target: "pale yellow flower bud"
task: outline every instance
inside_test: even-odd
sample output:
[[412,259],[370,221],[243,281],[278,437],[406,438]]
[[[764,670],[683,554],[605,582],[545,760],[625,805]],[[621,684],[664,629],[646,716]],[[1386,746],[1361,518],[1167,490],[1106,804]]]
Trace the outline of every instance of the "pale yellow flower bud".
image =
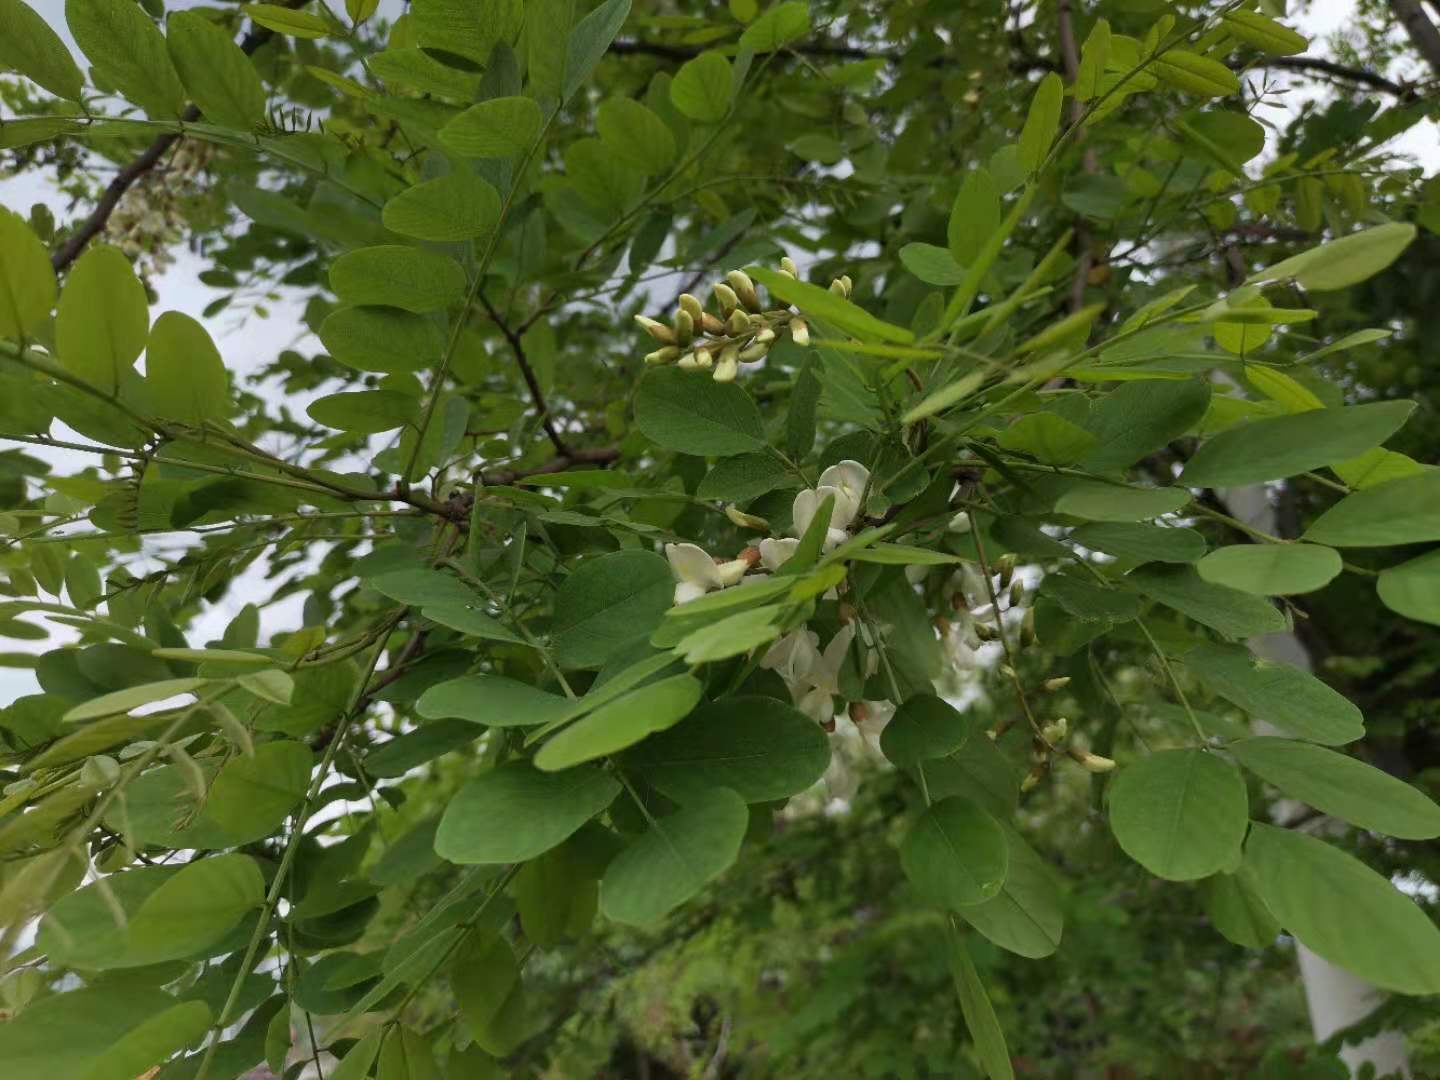
[[677,299],[681,309],[689,313],[693,319],[698,323],[702,321],[704,314],[704,308],[699,299],[688,293],[682,293]]
[[733,523],[742,528],[768,532],[770,525],[767,519],[741,511],[733,504],[727,504],[724,510],[725,514]]
[[739,346],[732,343],[726,345],[721,352],[713,374],[714,380],[718,382],[732,382],[738,373]]
[[710,312],[704,312],[701,317],[700,324],[701,328],[706,334],[713,335],[719,335],[725,332],[725,322]]
[[676,345],[676,337],[672,329],[659,321],[640,315],[636,315],[635,320],[650,336],[664,345]]
[[689,312],[681,308],[675,314],[673,324],[673,330],[676,342],[680,347],[688,346],[694,339],[695,326],[693,318]]
[[729,285],[722,283],[716,283],[713,288],[722,316],[727,317],[740,306],[740,302],[735,292]]
[[1068,718],[1061,717],[1042,728],[1041,734],[1043,739],[1049,744],[1053,745],[1064,740],[1068,732]]
[[810,339],[808,325],[804,319],[794,316],[789,323],[789,329],[793,342],[797,345],[803,347],[810,345]]
[[799,279],[799,271],[797,266],[791,258],[786,256],[781,258],[780,263],[781,270],[793,277]]
[[681,351],[677,346],[666,346],[660,349],[650,353],[644,357],[644,362],[648,365],[667,364],[679,358]]
[[1089,772],[1099,774],[1110,772],[1116,767],[1116,762],[1110,758],[1094,754],[1087,751],[1071,751],[1071,757]]
[[694,370],[700,368],[699,355],[694,352],[689,352],[679,358],[677,365],[680,369],[687,370]]
[[725,324],[725,332],[732,336],[738,336],[748,333],[750,329],[750,321],[744,312],[737,309],[731,312]]
[[774,342],[777,336],[775,331],[767,326],[758,331],[753,339],[756,344],[769,344]]
[[746,309],[757,312],[763,309],[753,282],[742,270],[732,270],[726,274],[726,280]]
[[740,352],[738,359],[742,362],[754,362],[762,359],[767,355],[770,350],[770,344],[762,342],[756,342]]
[[843,298],[848,298],[848,292],[840,279],[833,279],[829,286],[829,291],[834,294]]
[[1042,685],[1047,692],[1056,692],[1065,687],[1070,683],[1072,677],[1066,676],[1061,677],[1057,677],[1046,680]]

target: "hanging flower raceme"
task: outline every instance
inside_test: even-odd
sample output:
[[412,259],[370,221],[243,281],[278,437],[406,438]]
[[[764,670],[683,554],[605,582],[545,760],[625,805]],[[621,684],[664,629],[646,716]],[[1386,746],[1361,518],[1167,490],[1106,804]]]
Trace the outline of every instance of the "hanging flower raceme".
[[[805,318],[787,305],[764,304],[752,279],[742,270],[731,270],[713,288],[717,312],[707,311],[700,299],[686,292],[678,298],[678,307],[669,321],[637,315],[635,320],[661,347],[645,356],[646,365],[674,364],[681,369],[709,371],[715,381],[729,382],[738,375],[740,364],[763,361],[782,333],[788,333],[795,344],[804,347],[810,344],[809,328]],[[831,282],[830,291],[848,298],[853,287],[848,274]],[[787,257],[780,259],[780,274],[799,280],[797,265]]]

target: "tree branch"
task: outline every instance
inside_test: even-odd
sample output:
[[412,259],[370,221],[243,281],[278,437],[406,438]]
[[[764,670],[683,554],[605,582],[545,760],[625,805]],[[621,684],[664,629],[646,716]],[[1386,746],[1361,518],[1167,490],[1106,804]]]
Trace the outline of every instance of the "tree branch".
[[1389,5],[1418,51],[1440,76],[1440,32],[1424,11],[1419,0],[1389,0]]
[[576,465],[608,465],[620,459],[619,447],[609,447],[571,449],[543,464],[538,466],[481,473],[479,478],[485,486],[506,486],[528,477],[563,472]]
[[1416,97],[1417,93],[1413,86],[1396,82],[1374,72],[1338,63],[1321,57],[1301,56],[1278,56],[1262,58],[1251,66],[1282,69],[1308,74],[1321,74],[1350,82],[1406,99]]
[[551,442],[559,455],[568,456],[570,451],[554,422],[537,378],[525,352],[521,337],[503,319],[482,291],[477,296],[490,318],[509,344],[529,390],[543,426]]
[[[52,265],[57,273],[63,272],[77,258],[92,239],[103,231],[120,201],[133,184],[154,168],[169,149],[181,136],[177,133],[166,133],[156,137],[145,150],[117,173],[106,187],[92,212],[52,255]],[[239,47],[247,55],[251,55],[274,36],[271,30],[256,26],[242,40]],[[185,109],[180,118],[183,122],[193,122],[202,116],[200,111],[193,103]],[[301,6],[307,0],[278,0],[283,6],[293,8]]]

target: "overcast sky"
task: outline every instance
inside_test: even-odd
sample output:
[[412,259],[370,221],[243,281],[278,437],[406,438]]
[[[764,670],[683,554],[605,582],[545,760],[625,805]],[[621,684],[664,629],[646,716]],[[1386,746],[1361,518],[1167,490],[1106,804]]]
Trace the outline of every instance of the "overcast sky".
[[[204,320],[202,310],[223,292],[200,284],[196,275],[209,264],[181,248],[173,265],[153,283],[164,304],[156,310],[179,310],[205,321],[219,347],[229,370],[242,376],[271,361],[279,351],[307,339],[307,332],[300,320],[300,302],[294,296],[269,305],[269,318],[241,318],[227,312]],[[1297,13],[1290,21],[1313,39],[1310,54],[1327,55],[1330,35],[1343,32],[1355,22],[1354,0],[1316,0],[1307,11]],[[73,217],[72,211],[44,174],[35,172],[0,180],[0,203],[24,215],[35,202],[46,202],[61,221]],[[1440,145],[1435,124],[1427,121],[1413,128],[1393,144],[1396,150],[1410,155],[1433,171],[1440,162]],[[258,579],[236,599],[207,611],[196,638],[216,636],[239,606],[258,593],[269,593]],[[0,705],[38,689],[32,673],[25,669],[0,669]],[[82,65],[86,64],[68,33],[63,16],[64,0],[26,0],[60,32]],[[268,632],[298,627],[301,597],[266,611],[265,625]],[[1294,89],[1286,98],[1289,107],[1325,92],[1300,80],[1293,80]],[[381,0],[379,16],[393,18],[402,10],[401,0]],[[1285,122],[1284,109],[1267,117],[1280,126]],[[198,6],[187,0],[167,5],[172,9]],[[3,642],[0,651],[18,648],[28,643]],[[1272,83],[1285,83],[1284,73],[1273,73]],[[1391,77],[1404,77],[1415,72],[1393,71]]]

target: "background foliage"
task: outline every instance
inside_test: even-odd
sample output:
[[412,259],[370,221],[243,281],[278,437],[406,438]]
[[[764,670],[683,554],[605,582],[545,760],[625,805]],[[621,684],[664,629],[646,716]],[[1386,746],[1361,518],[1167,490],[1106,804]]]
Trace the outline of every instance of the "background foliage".
[[[1312,1046],[1294,976],[1294,940],[1395,993],[1360,1030],[1403,1030],[1417,1071],[1438,1070],[1434,721],[1440,518],[1432,378],[1440,183],[1390,147],[1435,112],[1440,36],[1418,3],[1368,4],[1369,31],[1322,59],[1273,3],[1155,2],[674,4],[416,0],[402,13],[367,2],[197,6],[67,0],[65,18],[87,68],[22,0],[0,0],[1,139],[8,171],[50,177],[74,209],[0,212],[0,629],[39,687],[0,709],[0,926],[6,927],[0,1059],[8,1075],[222,1077],[258,1068],[335,1077],[608,1076],[1343,1076],[1334,1046]],[[278,304],[303,303],[307,336],[229,372],[203,323],[171,309],[160,283],[183,245],[218,295],[203,314],[252,328]],[[1316,672],[1252,659],[1243,642],[1290,633]],[[1324,84],[1314,104],[1287,108],[1286,85]]]

